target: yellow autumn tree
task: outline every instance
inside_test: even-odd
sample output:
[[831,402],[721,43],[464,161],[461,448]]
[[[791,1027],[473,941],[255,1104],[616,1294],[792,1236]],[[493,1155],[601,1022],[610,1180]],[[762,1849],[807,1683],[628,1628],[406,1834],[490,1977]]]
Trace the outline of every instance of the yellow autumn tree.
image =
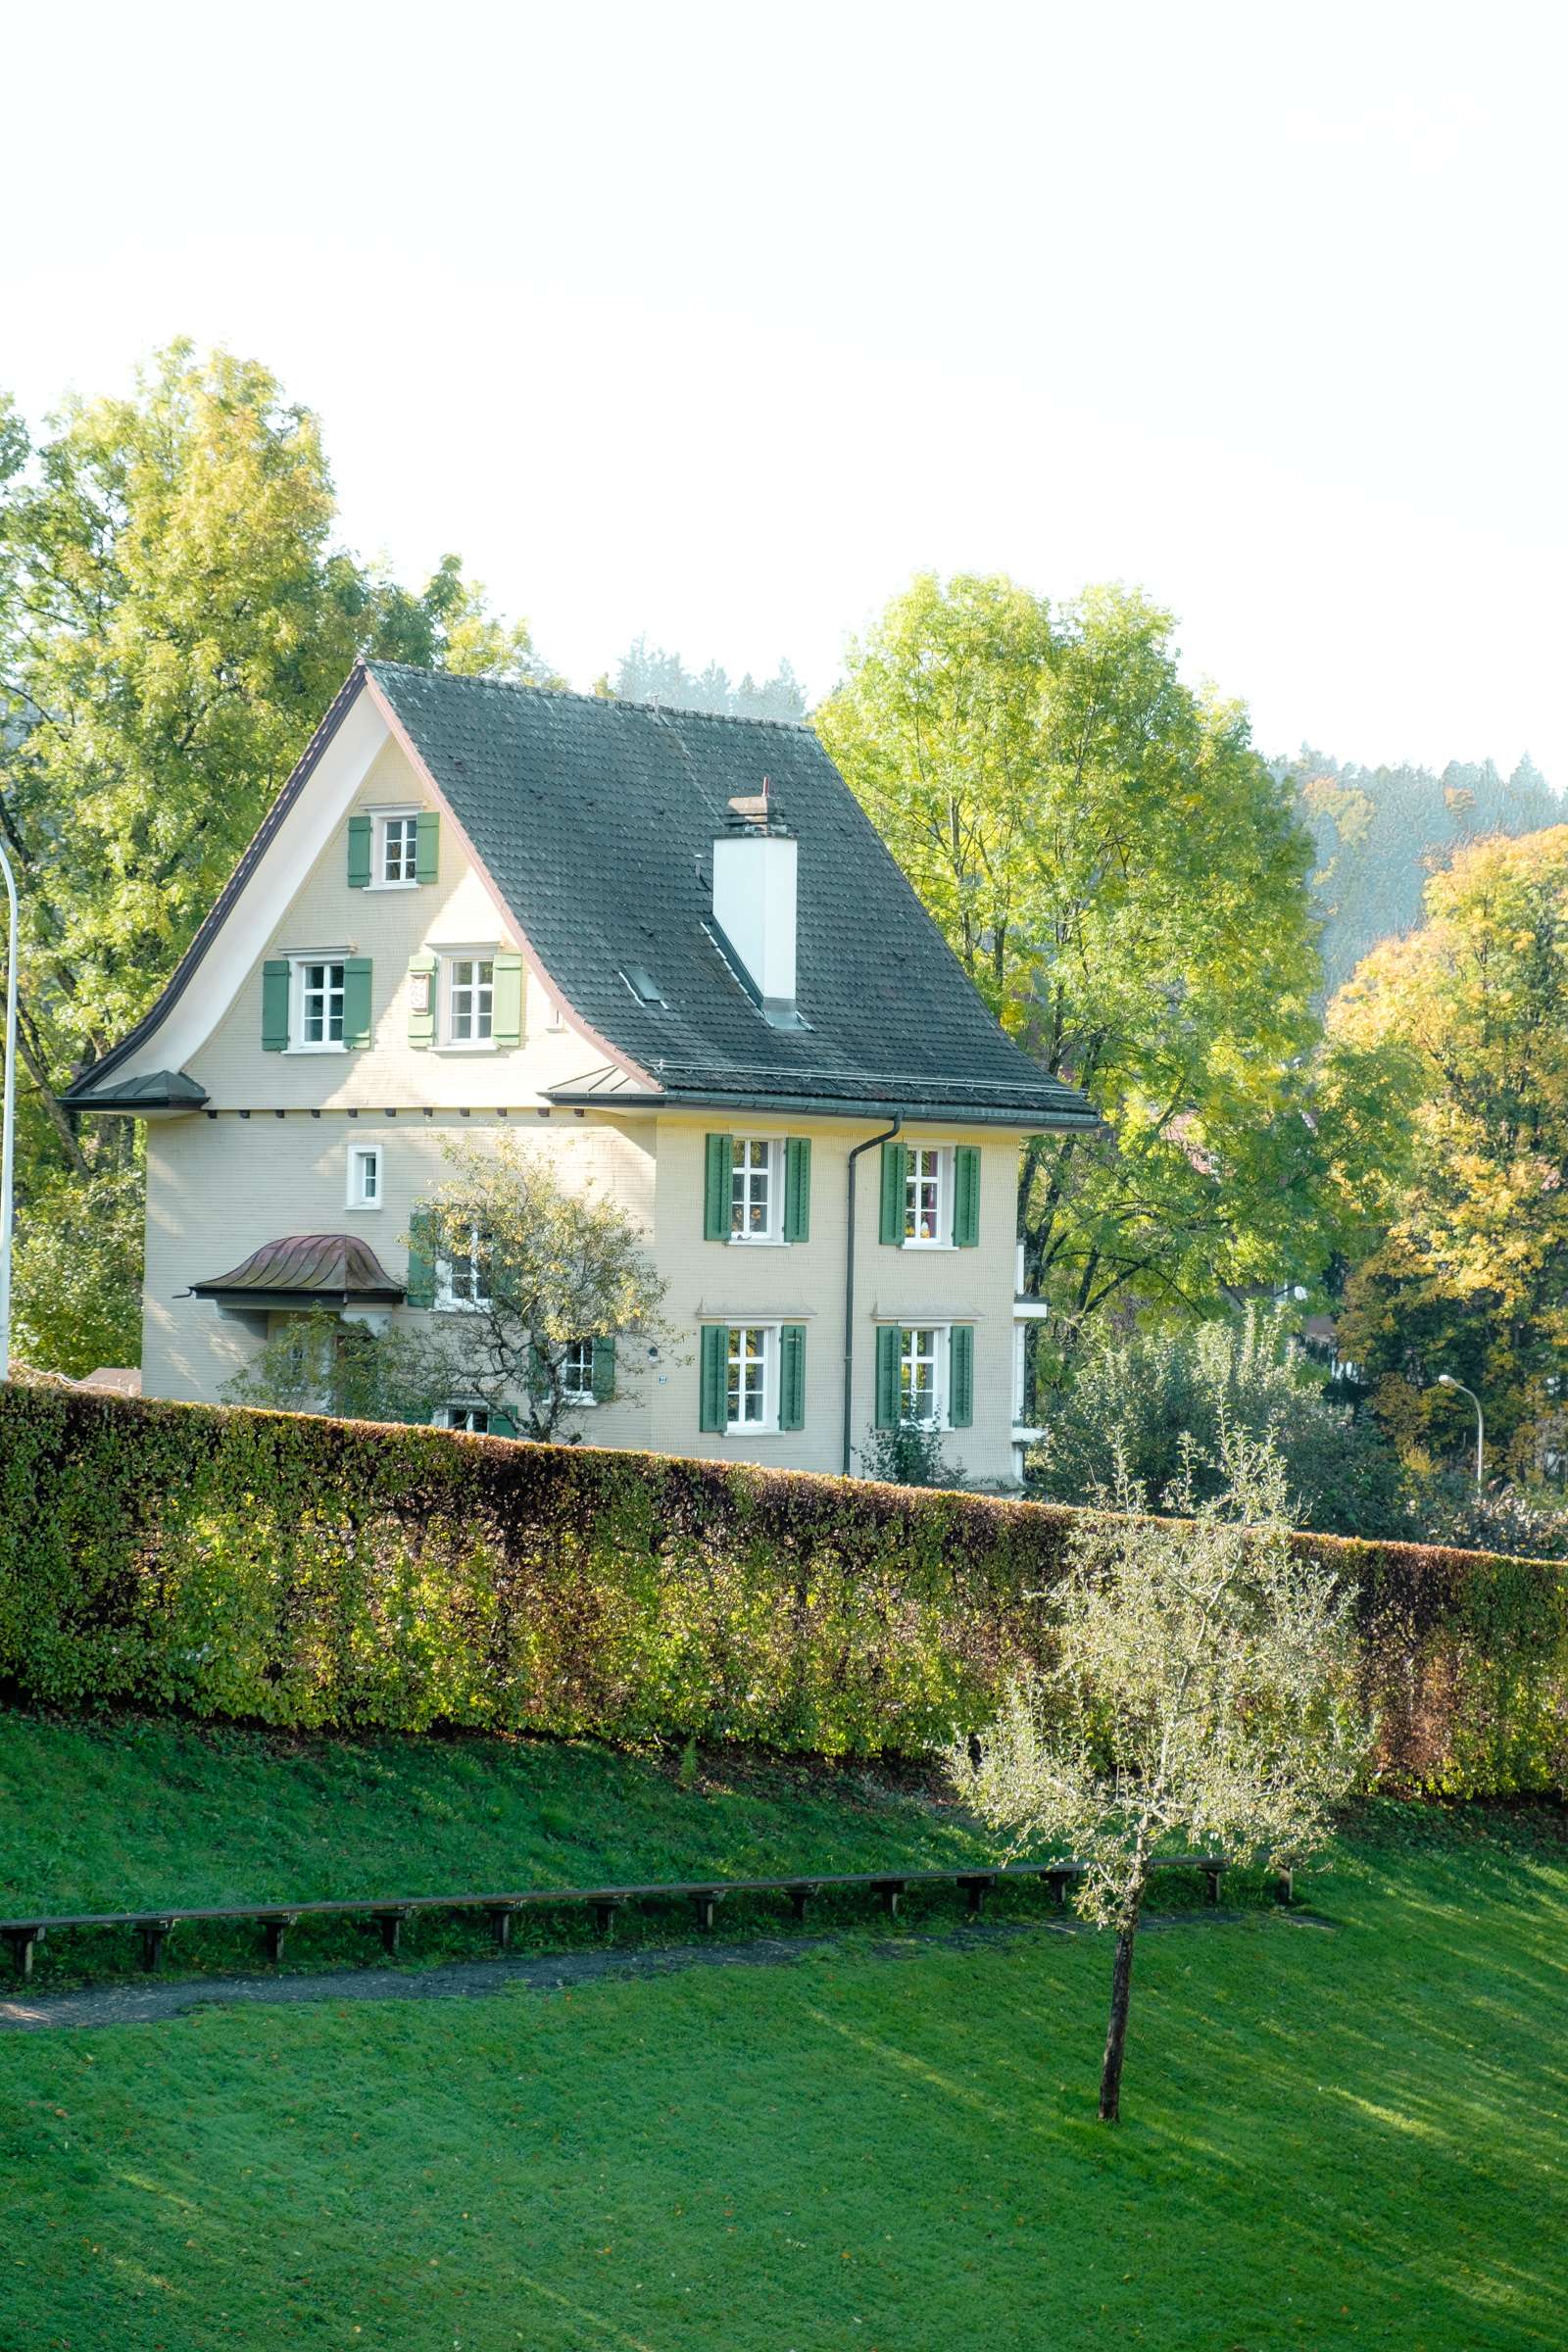
[[1470,1442],[1469,1406],[1435,1382],[1446,1371],[1484,1397],[1491,1438],[1518,1472],[1534,1468],[1558,1437],[1557,1384],[1568,1367],[1568,824],[1515,839],[1492,838],[1469,847],[1427,884],[1423,927],[1371,953],[1333,1002],[1328,1018],[1330,1086],[1339,1102],[1337,1174],[1348,1227],[1361,1236],[1347,1287],[1340,1344],[1373,1381],[1379,1409],[1409,1459],[1459,1456]]

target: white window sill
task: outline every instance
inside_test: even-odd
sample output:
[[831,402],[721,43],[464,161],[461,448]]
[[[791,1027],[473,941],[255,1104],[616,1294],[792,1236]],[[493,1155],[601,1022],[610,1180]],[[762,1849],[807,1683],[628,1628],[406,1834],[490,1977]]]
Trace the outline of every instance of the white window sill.
[[562,1400],[564,1405],[575,1410],[596,1409],[600,1400],[590,1393],[576,1393],[564,1392]]
[[346,1203],[347,1213],[379,1213],[383,1205],[380,1200],[368,1201],[362,1200],[352,1200]]
[[905,1250],[928,1253],[938,1253],[956,1250],[957,1245],[950,1241],[906,1239],[900,1245]]
[[395,881],[387,880],[372,880],[364,886],[368,892],[394,892],[415,890],[421,887],[416,876],[409,879]]
[[490,1312],[489,1302],[480,1302],[437,1294],[434,1300],[434,1311],[466,1315]]
[[346,1041],[325,1041],[318,1043],[292,1043],[283,1050],[285,1054],[301,1055],[342,1054],[349,1051]]
[[457,1055],[491,1054],[499,1050],[496,1040],[443,1040],[430,1049],[439,1054]]
[[727,1438],[745,1438],[750,1439],[774,1438],[784,1435],[799,1435],[799,1432],[783,1432],[774,1424],[746,1423],[728,1426],[723,1434]]
[[729,1246],[749,1249],[765,1248],[782,1248],[790,1246],[781,1235],[770,1234],[762,1235],[732,1234],[727,1237]]

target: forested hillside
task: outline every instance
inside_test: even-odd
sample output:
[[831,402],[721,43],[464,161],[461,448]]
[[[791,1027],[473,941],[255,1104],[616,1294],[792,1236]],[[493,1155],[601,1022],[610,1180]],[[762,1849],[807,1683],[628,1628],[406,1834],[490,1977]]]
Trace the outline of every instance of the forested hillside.
[[1563,821],[1564,802],[1526,754],[1506,779],[1493,762],[1449,762],[1441,773],[1415,766],[1366,768],[1304,747],[1295,760],[1275,762],[1275,773],[1292,781],[1316,849],[1313,891],[1326,921],[1322,941],[1326,990],[1331,996],[1372,947],[1420,923],[1424,882],[1466,843],[1491,834],[1518,836]]

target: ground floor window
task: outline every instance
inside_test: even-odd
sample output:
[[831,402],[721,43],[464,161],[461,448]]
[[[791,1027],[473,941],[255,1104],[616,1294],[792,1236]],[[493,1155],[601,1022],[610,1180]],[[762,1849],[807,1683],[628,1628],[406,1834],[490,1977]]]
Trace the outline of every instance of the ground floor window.
[[900,1333],[900,1419],[928,1429],[941,1427],[944,1411],[943,1364],[946,1352],[947,1327],[904,1327]]
[[772,1327],[745,1326],[728,1329],[727,1429],[732,1433],[767,1426],[770,1418],[770,1370],[775,1333]]
[[594,1342],[592,1338],[581,1338],[568,1342],[563,1365],[562,1384],[564,1401],[576,1406],[595,1402],[594,1370]]
[[442,1407],[437,1415],[437,1426],[468,1434],[491,1434],[491,1414],[488,1406],[478,1403],[452,1402]]

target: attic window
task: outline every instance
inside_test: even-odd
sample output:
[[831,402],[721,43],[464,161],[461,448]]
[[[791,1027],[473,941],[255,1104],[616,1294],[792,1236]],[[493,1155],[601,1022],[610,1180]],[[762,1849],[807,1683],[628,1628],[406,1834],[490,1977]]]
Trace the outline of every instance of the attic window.
[[639,964],[629,964],[621,969],[619,975],[637,1000],[645,1004],[662,1006],[666,1002],[658,983],[646,968]]

